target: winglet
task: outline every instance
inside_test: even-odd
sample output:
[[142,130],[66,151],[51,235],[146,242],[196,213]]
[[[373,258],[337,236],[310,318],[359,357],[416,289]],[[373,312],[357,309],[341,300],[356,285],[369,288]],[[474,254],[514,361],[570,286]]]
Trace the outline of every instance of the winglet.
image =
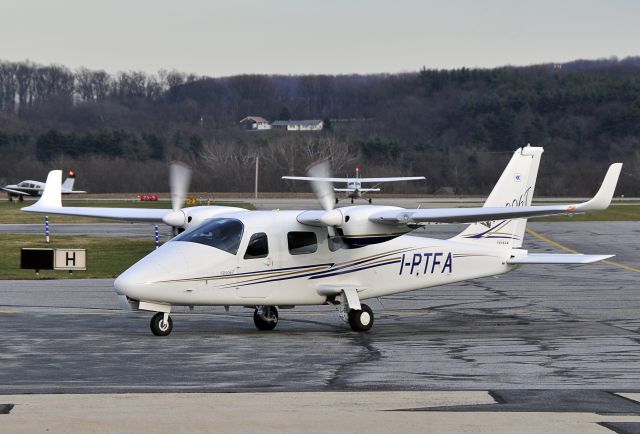
[[600,188],[594,197],[590,200],[584,203],[575,206],[570,212],[582,212],[599,211],[607,209],[611,202],[621,171],[622,163],[614,163],[609,168],[607,172]]
[[24,208],[21,210],[27,211],[34,210],[38,208],[61,208],[62,206],[61,196],[62,174],[62,170],[51,170],[48,175],[43,192],[39,200],[34,204],[29,207]]

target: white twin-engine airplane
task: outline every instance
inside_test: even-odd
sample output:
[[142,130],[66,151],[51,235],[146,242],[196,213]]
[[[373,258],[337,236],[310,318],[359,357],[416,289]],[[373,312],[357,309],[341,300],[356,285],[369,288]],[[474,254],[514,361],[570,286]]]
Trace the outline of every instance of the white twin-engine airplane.
[[[9,201],[16,197],[22,202],[24,200],[24,196],[34,196],[41,195],[45,187],[45,183],[39,181],[25,180],[17,184],[9,185],[0,188],[8,193]],[[75,174],[71,169],[68,176],[62,184],[61,189],[61,194],[84,194],[86,191],[73,190],[75,179]]]
[[[320,173],[325,169],[320,166],[313,166],[309,172],[309,176],[304,177],[294,176],[282,176],[282,179],[295,180],[299,180],[315,182],[346,183],[346,188],[333,188],[333,192],[342,192],[346,193],[346,197],[351,199],[352,205],[355,198],[361,198],[364,194],[372,192],[378,192],[381,190],[376,186],[383,183],[392,182],[425,180],[425,176],[397,177],[369,178],[361,178],[359,175],[359,167],[356,167],[356,178],[338,178],[328,176],[328,173]],[[364,184],[377,184],[372,188],[365,188],[361,186]],[[336,204],[340,201],[336,196],[335,202]],[[368,198],[369,205],[372,203],[372,199]],[[320,170],[314,170],[315,167]]]
[[[179,166],[171,166],[173,210],[61,207],[60,170],[50,172],[44,193],[38,202],[22,210],[42,213],[112,218],[120,220],[160,222],[186,230],[133,265],[116,279],[114,286],[122,304],[130,308],[157,312],[150,321],[154,335],[167,336],[172,330],[171,310],[173,306],[240,306],[254,308],[254,323],[259,330],[272,330],[278,322],[278,310],[299,305],[335,305],[354,331],[367,331],[372,327],[375,316],[363,300],[508,272],[524,264],[585,264],[609,258],[614,255],[600,255],[528,253],[522,246],[527,218],[605,210],[610,204],[622,166],[620,162],[611,165],[597,194],[589,201],[573,205],[531,206],[542,148],[528,146],[516,151],[482,208],[404,209],[398,207],[363,205],[334,209],[333,191],[329,183],[312,183],[324,209],[308,211],[249,211],[231,207],[209,206],[181,208],[187,190],[189,171]],[[431,239],[410,235],[411,231],[428,222],[472,224],[449,240]]]

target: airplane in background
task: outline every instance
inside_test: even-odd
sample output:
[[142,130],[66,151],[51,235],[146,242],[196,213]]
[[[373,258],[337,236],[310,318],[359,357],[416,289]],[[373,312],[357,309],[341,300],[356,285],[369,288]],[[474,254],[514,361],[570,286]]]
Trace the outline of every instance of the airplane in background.
[[[622,169],[622,162],[610,166],[596,195],[586,202],[575,204],[531,206],[543,148],[527,146],[516,150],[483,206],[472,208],[405,209],[393,206],[360,205],[335,208],[334,193],[331,182],[314,180],[312,184],[322,210],[252,211],[232,207],[210,206],[183,207],[190,177],[190,169],[177,165],[172,166],[170,174],[172,209],[63,207],[61,200],[61,170],[50,171],[41,199],[22,211],[50,214],[109,218],[117,220],[159,222],[186,230],[143,258],[120,275],[114,283],[118,298],[124,308],[155,312],[149,326],[154,335],[165,336],[172,332],[173,322],[170,314],[174,306],[225,306],[254,308],[253,319],[258,330],[273,330],[278,322],[278,309],[289,309],[299,305],[327,305],[336,307],[342,320],[359,332],[370,330],[374,321],[373,310],[362,301],[394,294],[506,273],[526,264],[553,264],[566,266],[591,263],[609,258],[614,255],[530,253],[523,247],[527,218],[601,211],[609,207]],[[432,222],[443,223],[470,223],[463,231],[447,240],[411,235],[412,231]],[[328,162],[324,167],[311,172],[328,172]],[[527,282],[527,285],[540,285],[544,282]]]
[[[25,180],[17,184],[9,185],[0,188],[2,190],[7,192],[9,200],[11,202],[15,196],[22,202],[24,200],[24,196],[37,196],[41,195],[45,187],[45,183],[39,181]],[[70,170],[68,176],[61,185],[61,194],[83,194],[88,193],[85,191],[73,190],[75,179],[75,174],[73,170]]]
[[[311,176],[304,177],[292,176],[282,176],[282,179],[295,180],[301,180],[315,182],[346,183],[346,188],[334,188],[333,192],[342,192],[346,193],[346,197],[351,199],[352,205],[355,198],[362,198],[363,194],[380,191],[377,185],[384,183],[391,182],[425,180],[425,176],[399,177],[365,178],[360,178],[359,173],[359,167],[356,167],[356,174],[355,178],[341,178],[331,177],[328,169],[325,169],[324,166],[316,165],[310,169]],[[325,173],[316,173],[313,169],[322,167]],[[370,188],[363,188],[362,184],[373,184],[376,186]],[[369,196],[368,202],[370,205],[373,201]],[[339,200],[336,196],[335,203],[339,203]]]

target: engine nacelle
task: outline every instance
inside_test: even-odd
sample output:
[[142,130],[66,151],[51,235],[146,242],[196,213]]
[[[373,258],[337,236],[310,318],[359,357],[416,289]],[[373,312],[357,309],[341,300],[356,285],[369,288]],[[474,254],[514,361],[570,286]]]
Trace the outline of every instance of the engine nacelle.
[[344,239],[345,242],[351,246],[356,247],[383,242],[411,231],[406,225],[391,225],[372,222],[369,217],[376,212],[398,210],[402,208],[387,206],[376,206],[366,205],[364,206],[351,206],[325,211],[306,211],[299,214],[297,220],[301,223],[314,226],[320,226],[335,227],[336,234]]

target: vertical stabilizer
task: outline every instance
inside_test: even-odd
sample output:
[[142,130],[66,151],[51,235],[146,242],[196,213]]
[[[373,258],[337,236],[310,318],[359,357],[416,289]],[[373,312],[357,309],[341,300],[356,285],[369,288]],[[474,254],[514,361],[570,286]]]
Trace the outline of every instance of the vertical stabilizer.
[[73,191],[73,188],[75,180],[75,175],[73,171],[70,171],[68,177],[66,178],[62,184],[62,191]]
[[[543,152],[543,147],[532,147],[528,145],[516,151],[482,207],[530,206],[532,201],[541,156]],[[461,241],[472,241],[494,246],[508,248],[521,248],[527,221],[526,217],[518,219],[509,219],[475,223],[471,224],[461,233],[453,239]]]

